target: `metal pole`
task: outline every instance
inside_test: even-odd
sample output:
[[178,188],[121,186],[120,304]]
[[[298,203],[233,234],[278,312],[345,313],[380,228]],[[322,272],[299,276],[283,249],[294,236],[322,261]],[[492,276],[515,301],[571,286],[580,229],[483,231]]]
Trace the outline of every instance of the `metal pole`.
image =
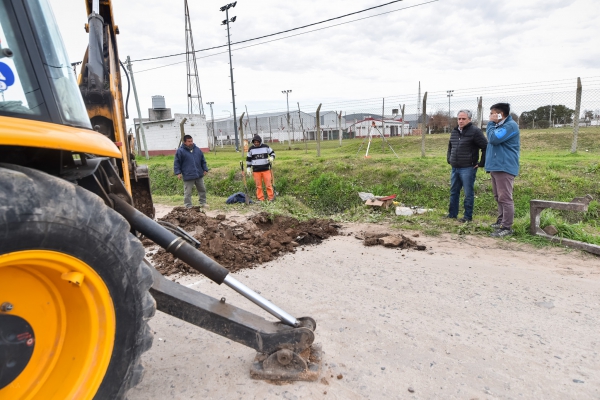
[[134,94],[138,115],[140,129],[145,152],[145,156],[148,161],[149,155],[146,140],[145,133],[143,125],[141,112],[137,92],[131,63],[129,55],[127,56],[127,64],[130,76]]
[[235,279],[229,273],[222,282],[234,290],[282,321],[288,325],[293,326],[299,326],[299,321],[295,318],[277,306],[250,289]]
[[231,89],[232,93],[233,115],[234,127],[235,143],[236,151],[239,151],[238,126],[237,128],[236,110],[235,101],[234,83],[232,63],[231,49],[230,34],[229,22],[230,22],[228,15],[228,9],[226,9],[226,14],[228,43],[229,61],[230,67]]

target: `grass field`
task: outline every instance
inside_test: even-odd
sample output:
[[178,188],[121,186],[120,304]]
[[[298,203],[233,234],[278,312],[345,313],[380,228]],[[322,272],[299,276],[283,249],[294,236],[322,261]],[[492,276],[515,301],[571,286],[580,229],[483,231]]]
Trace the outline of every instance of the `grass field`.
[[[279,194],[278,201],[271,204],[252,205],[257,209],[262,208],[272,213],[287,213],[299,218],[326,216],[343,221],[387,221],[406,229],[416,229],[430,235],[451,232],[461,234],[486,234],[492,231],[488,225],[496,219],[496,204],[493,198],[489,174],[479,170],[475,186],[474,223],[463,225],[440,218],[447,213],[449,193],[450,166],[446,163],[446,152],[449,134],[426,135],[426,156],[421,158],[421,137],[387,138],[399,159],[378,139],[373,139],[368,158],[364,158],[366,146],[357,154],[363,139],[345,140],[340,148],[338,141],[326,141],[321,143],[321,157],[316,157],[316,142],[309,142],[305,153],[305,143],[294,143],[291,151],[285,144],[272,144],[277,156],[274,166],[275,185]],[[534,199],[569,201],[575,197],[591,194],[594,198],[587,213],[569,213],[547,210],[542,215],[542,226],[555,225],[563,237],[600,245],[600,127],[580,128],[578,140],[578,153],[571,154],[572,129],[531,130],[521,131],[521,173],[515,180],[515,236],[517,240],[542,244],[546,241],[529,235],[529,200]],[[219,149],[215,153],[205,154],[211,171],[205,180],[212,209],[227,208],[244,209],[245,205],[225,205],[225,199],[235,192],[244,191],[239,163],[243,156],[232,148]],[[177,205],[183,204],[183,186],[172,173],[173,156],[160,156],[149,159],[150,172],[155,202]],[[395,216],[394,210],[373,210],[362,205],[357,192],[369,192],[379,195],[397,194],[400,202],[408,206],[418,206],[435,209],[427,214],[408,217]],[[251,178],[248,183],[249,192],[253,195],[255,187]]]

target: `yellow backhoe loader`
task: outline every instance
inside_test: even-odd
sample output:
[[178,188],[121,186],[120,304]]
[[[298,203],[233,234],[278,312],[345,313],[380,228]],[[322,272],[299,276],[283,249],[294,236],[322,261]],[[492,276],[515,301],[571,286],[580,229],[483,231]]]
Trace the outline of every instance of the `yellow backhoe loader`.
[[[311,317],[295,318],[248,288],[199,250],[200,244],[184,232],[166,228],[154,221],[147,170],[136,165],[131,140],[125,133],[125,118],[116,37],[110,0],[87,0],[89,44],[78,81],[67,57],[60,34],[47,0],[0,0],[0,399],[120,399],[143,378],[140,356],[152,346],[152,336],[147,323],[157,309],[257,350],[257,359],[250,367],[250,376],[261,379],[316,380],[320,370],[320,350],[314,343],[316,323]],[[146,261],[139,235],[147,237],[218,284],[223,283],[275,316],[277,321],[268,320],[165,279]]]

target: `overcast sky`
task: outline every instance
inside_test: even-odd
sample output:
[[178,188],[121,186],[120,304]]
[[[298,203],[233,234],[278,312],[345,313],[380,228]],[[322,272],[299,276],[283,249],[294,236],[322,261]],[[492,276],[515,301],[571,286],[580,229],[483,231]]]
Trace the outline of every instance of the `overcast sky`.
[[[250,113],[286,109],[284,89],[291,89],[290,107],[348,100],[375,98],[416,93],[419,80],[424,90],[439,91],[466,88],[595,76],[600,76],[600,5],[598,0],[506,0],[499,2],[476,0],[442,0],[419,6],[429,0],[407,0],[319,26],[323,27],[383,12],[414,6],[403,10],[233,52],[233,62],[238,116],[246,105]],[[138,59],[185,52],[184,9],[183,0],[112,0],[114,17],[120,29],[119,42],[120,58]],[[381,4],[386,0],[333,0],[323,1],[239,0],[229,15],[238,17],[231,26],[233,42],[289,29]],[[144,117],[151,104],[151,95],[163,95],[173,112],[187,112],[185,63],[143,72],[148,69],[186,60],[184,56],[134,63],[135,78]],[[220,50],[197,53],[203,102],[214,101],[215,118],[227,116],[232,108],[227,54],[210,55],[224,51]],[[226,2],[213,0],[190,0],[189,6],[196,50],[226,43],[226,30],[221,24],[226,14],[218,10]],[[88,41],[83,27],[87,20],[84,0],[50,0],[71,60],[81,61]],[[135,104],[130,99],[130,115],[135,113]]]

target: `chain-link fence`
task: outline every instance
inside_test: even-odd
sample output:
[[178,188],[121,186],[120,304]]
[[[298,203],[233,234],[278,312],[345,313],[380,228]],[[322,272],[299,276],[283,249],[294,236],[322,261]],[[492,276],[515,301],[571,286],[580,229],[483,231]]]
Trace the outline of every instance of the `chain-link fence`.
[[[473,115],[473,122],[482,126],[487,124],[490,106],[499,102],[510,103],[512,116],[522,129],[547,129],[551,127],[573,127],[577,120],[580,127],[597,127],[600,131],[600,77],[581,78],[582,92],[580,105],[576,104],[577,92],[577,79],[562,80],[524,84],[500,84],[496,86],[426,93],[427,99],[424,105],[425,89],[418,93],[380,98],[322,103],[317,121],[317,109],[320,103],[300,104],[299,109],[278,111],[249,113],[243,116],[240,132],[245,140],[249,140],[257,133],[267,142],[294,142],[306,140],[316,140],[318,124],[322,140],[339,140],[340,131],[343,138],[364,137],[376,131],[387,136],[420,135],[424,125],[427,134],[444,133],[456,125],[456,116],[459,110],[470,110]],[[208,126],[212,145],[234,145],[234,126],[232,117],[214,121],[214,135],[210,120]]]

